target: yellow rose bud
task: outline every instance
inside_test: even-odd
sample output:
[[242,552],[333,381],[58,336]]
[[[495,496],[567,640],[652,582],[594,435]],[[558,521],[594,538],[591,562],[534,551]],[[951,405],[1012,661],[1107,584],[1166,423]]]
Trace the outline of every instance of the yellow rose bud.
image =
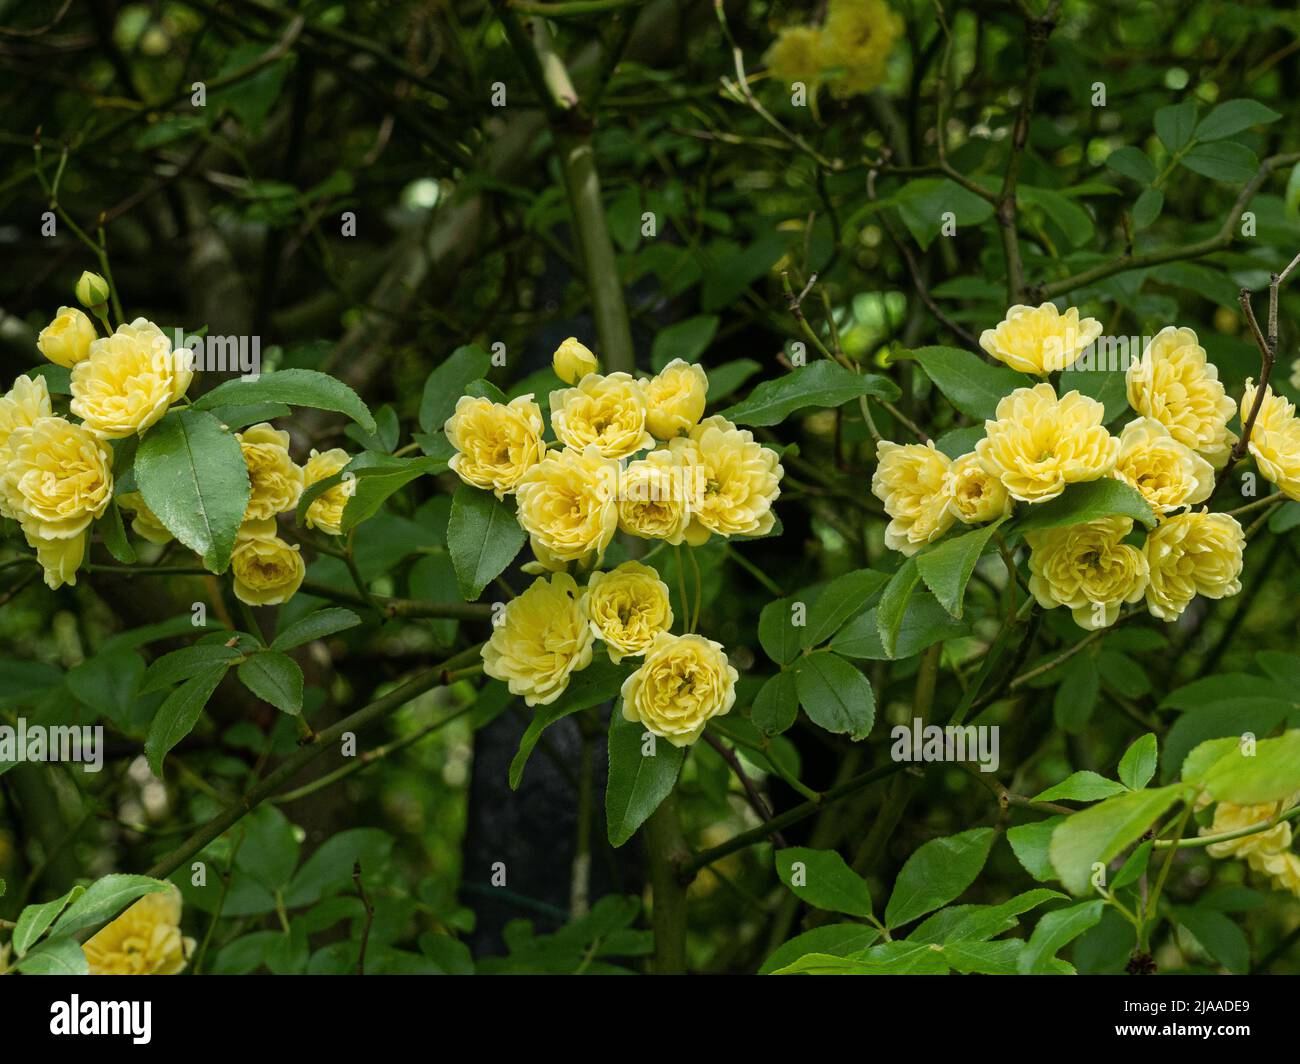
[[[305,522],[308,527],[317,528],[331,535],[340,535],[344,510],[348,500],[355,494],[356,484],[355,478],[347,477],[314,499],[305,512]],[[322,453],[312,449],[308,462],[303,468],[304,489],[330,477],[344,469],[351,460],[350,456],[340,448],[335,448]]]
[[[1270,386],[1266,386],[1263,398],[1247,445],[1263,477],[1277,485],[1282,492],[1291,499],[1300,501],[1300,419],[1296,415],[1295,407],[1283,396],[1274,394]],[[1243,419],[1248,418],[1256,398],[1257,389],[1252,380],[1247,379],[1240,411]]]
[[[52,407],[44,377],[19,376],[10,391],[0,398],[0,482],[2,482],[5,467],[11,455],[9,440],[14,430],[21,427],[31,427],[38,419],[52,416]],[[0,487],[0,516],[12,518],[16,515],[9,510],[4,491]]]
[[107,303],[110,297],[110,288],[104,277],[89,271],[84,271],[79,278],[75,286],[75,294],[79,302],[87,308],[99,307]]
[[5,496],[6,512],[17,519],[28,539],[66,539],[81,535],[107,508],[113,495],[112,451],[83,427],[56,416],[38,418],[31,426],[18,427],[10,434],[7,446],[7,460],[0,472],[0,492]]
[[953,525],[955,513],[949,505],[953,500],[947,480],[951,462],[933,443],[901,445],[888,441],[879,441],[876,453],[877,467],[872,479],[872,491],[881,501],[891,519],[885,531],[885,545],[906,555],[914,554],[920,547],[941,537]]
[[569,561],[599,562],[617,527],[618,464],[602,456],[594,443],[583,451],[569,450],[549,453],[544,460],[528,469],[516,488],[518,520],[530,537],[535,555],[544,567],[553,569]]
[[1001,400],[996,409],[996,420],[985,421],[986,437],[978,442],[975,449],[985,470],[999,478],[1013,499],[1039,504],[1061,495],[1067,484],[1098,479],[1112,472],[1120,444],[1103,426],[1104,408],[1100,402],[1072,391],[1058,399],[1050,383],[1041,383],[1031,388],[1019,388]]
[[887,73],[887,61],[896,40],[903,34],[904,24],[902,18],[890,9],[885,0],[831,0],[821,39],[822,66],[835,74],[830,82],[832,94],[839,99],[870,92],[884,83]]
[[236,434],[248,471],[251,490],[243,521],[262,521],[295,508],[304,488],[304,471],[292,461],[289,451],[290,437],[288,432],[276,429],[268,423],[259,423]]
[[579,607],[579,590],[573,578],[566,573],[557,573],[549,578],[539,578],[523,593],[508,603],[490,638],[482,650],[483,668],[487,675],[506,683],[512,695],[523,696],[528,706],[547,705],[555,701],[567,688],[571,674],[586,667],[591,661],[595,636],[589,623]]
[[737,671],[730,664],[721,644],[695,634],[676,636],[660,631],[647,652],[643,664],[621,685],[622,710],[625,720],[642,724],[646,730],[678,747],[690,745],[700,737],[709,719],[727,714],[734,705]]
[[1150,581],[1146,590],[1147,607],[1151,614],[1165,621],[1175,621],[1197,594],[1216,599],[1232,596],[1241,590],[1240,576],[1243,569],[1244,533],[1236,519],[1226,514],[1188,512],[1164,520],[1148,534],[1143,550],[1148,563]]
[[76,586],[76,573],[84,559],[88,533],[83,531],[73,536],[64,538],[46,538],[30,535],[26,536],[28,542],[36,551],[37,559],[43,570],[44,581],[49,588],[56,589],[64,585]]
[[599,369],[599,362],[594,354],[574,337],[570,337],[561,343],[554,353],[552,363],[555,374],[566,384],[574,385],[587,375],[597,373]]
[[619,372],[604,376],[588,373],[576,387],[551,392],[549,398],[552,426],[558,438],[566,446],[579,451],[593,444],[605,458],[619,459],[654,446],[654,440],[646,430],[646,401],[640,382],[627,373]]
[[650,648],[658,634],[670,630],[673,619],[668,589],[655,569],[635,561],[627,561],[609,572],[593,572],[580,602],[583,614],[589,619],[594,634],[607,645],[611,662],[616,664],[625,656],[640,656]]
[[783,29],[764,55],[764,63],[772,76],[788,84],[800,81],[812,87],[820,80],[825,66],[823,54],[821,30],[817,27],[798,25]]
[[[774,504],[780,493],[780,481],[784,472],[776,452],[755,442],[751,432],[740,429],[718,414],[699,423],[688,438],[678,437],[669,442],[670,452],[686,469],[685,483],[691,495],[694,519],[686,534],[687,541],[697,546],[711,534],[756,536],[769,534],[775,523]],[[696,486],[702,486],[702,492],[695,494]]]
[[83,947],[91,975],[175,975],[183,970],[195,947],[195,941],[182,935],[180,925],[182,902],[180,891],[172,886],[165,890],[143,896],[86,942]]
[[1146,557],[1137,547],[1121,542],[1132,529],[1132,519],[1120,517],[1108,517],[1085,523],[1027,533],[1025,538],[1031,548],[1029,567],[1031,572],[1030,589],[1041,606],[1048,609],[1066,605],[1079,627],[1091,630],[1111,626],[1117,619],[1121,605],[1138,601],[1146,590],[1149,572]]
[[1209,361],[1193,329],[1171,327],[1161,330],[1148,344],[1141,357],[1130,365],[1126,373],[1128,401],[1134,410],[1163,424],[1177,440],[1194,450],[1218,469],[1225,465],[1235,437],[1226,427],[1236,408],[1218,378],[1217,367]]
[[991,355],[1019,372],[1041,376],[1064,369],[1073,364],[1081,354],[1102,332],[1103,325],[1094,318],[1080,319],[1078,309],[1071,307],[1062,315],[1052,303],[1044,303],[1036,308],[1018,304],[1009,308],[1004,319],[996,328],[984,330],[980,338],[980,346]]
[[147,505],[139,492],[128,492],[120,494],[117,498],[119,507],[134,514],[131,526],[136,533],[148,542],[158,545],[165,545],[173,540],[172,534]]
[[91,343],[96,339],[98,334],[94,325],[84,313],[76,308],[60,307],[57,317],[39,333],[36,346],[50,362],[70,368],[88,357]]
[[693,515],[698,509],[703,497],[704,478],[702,466],[683,464],[670,450],[660,449],[649,453],[644,459],[630,462],[621,474],[618,504],[619,527],[627,533],[642,538],[663,540],[673,545],[680,544],[687,534]]
[[965,524],[979,524],[993,521],[1011,512],[1013,503],[1001,481],[987,472],[974,451],[953,461],[945,474],[944,491],[949,498],[948,505],[952,514]]
[[1181,507],[1201,502],[1208,498],[1214,488],[1214,471],[1210,464],[1185,445],[1176,440],[1165,426],[1151,418],[1137,418],[1125,426],[1120,436],[1120,446],[1113,475],[1140,492],[1157,514],[1168,513]]
[[305,567],[297,545],[290,545],[277,536],[275,520],[271,519],[249,522],[240,527],[231,559],[235,597],[248,604],[258,606],[281,604],[289,600],[298,590],[305,576]]
[[546,445],[542,438],[544,424],[541,412],[531,393],[516,398],[507,404],[494,403],[486,398],[463,396],[458,400],[453,416],[447,420],[444,427],[447,439],[458,451],[450,460],[450,467],[466,483],[474,487],[492,491],[500,498],[514,490],[523,475],[546,456]]
[[157,326],[142,317],[119,327],[112,336],[99,338],[91,343],[89,357],[73,366],[71,376],[71,411],[82,419],[87,429],[103,439],[122,438],[145,430],[163,417],[170,405],[183,397],[192,379],[193,353],[187,349],[172,350],[170,341]]
[[702,417],[705,408],[708,385],[707,375],[701,366],[674,359],[653,379],[642,381],[647,408],[646,426],[654,437],[663,440],[689,433]]

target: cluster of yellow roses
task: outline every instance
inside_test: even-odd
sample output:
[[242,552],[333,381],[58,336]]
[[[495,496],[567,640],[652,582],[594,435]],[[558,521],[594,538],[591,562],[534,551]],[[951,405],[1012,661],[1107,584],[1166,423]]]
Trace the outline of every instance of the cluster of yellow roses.
[[[1179,617],[1197,593],[1217,599],[1239,592],[1245,535],[1233,516],[1191,509],[1210,498],[1217,468],[1223,467],[1237,438],[1226,427],[1237,409],[1192,329],[1168,327],[1157,334],[1127,370],[1127,397],[1137,415],[1116,438],[1104,427],[1104,405],[1074,390],[1059,397],[1050,382],[1015,390],[1001,400],[974,451],[952,461],[932,444],[879,443],[872,488],[891,518],[886,534],[887,545],[908,555],[943,536],[954,523],[982,524],[1008,514],[1017,501],[1034,506],[1058,497],[1069,484],[1112,477],[1131,485],[1149,503],[1159,522],[1140,547],[1126,541],[1132,529],[1132,519],[1118,516],[1028,533],[1032,592],[1044,609],[1067,605],[1079,626],[1092,629],[1113,625],[1122,604],[1145,600],[1150,613],[1169,622]],[[1100,323],[1046,303],[1039,307],[1013,306],[1002,323],[981,335],[981,347],[1013,369],[1041,376],[1072,365],[1101,332]],[[1300,500],[1300,422],[1291,403],[1267,389],[1248,445],[1261,473],[1291,498]],[[1248,380],[1241,409],[1250,411],[1257,391]]]
[[[1238,857],[1245,860],[1251,868],[1270,877],[1277,889],[1287,890],[1300,897],[1300,855],[1291,852],[1292,834],[1290,823],[1283,821],[1268,829],[1210,845],[1206,851],[1215,858]],[[1218,835],[1242,830],[1271,821],[1300,801],[1300,795],[1294,795],[1285,800],[1253,805],[1237,805],[1221,801],[1215,806],[1213,823],[1200,831],[1200,835]]]
[[824,25],[797,25],[783,29],[766,54],[765,63],[773,75],[788,83],[803,82],[814,88],[823,81],[829,82],[833,97],[844,98],[873,91],[885,80],[887,59],[904,26],[902,18],[890,9],[885,0],[831,0]]
[[[0,400],[0,515],[17,520],[29,545],[35,549],[49,588],[72,585],[85,558],[90,525],[107,511],[114,494],[112,441],[144,433],[183,399],[193,377],[193,354],[186,347],[173,352],[170,340],[157,325],[141,316],[101,337],[92,319],[77,308],[60,307],[57,316],[38,336],[37,347],[48,360],[70,370],[70,411],[79,421],[54,413],[45,378],[21,376]],[[249,473],[251,493],[231,561],[236,596],[252,605],[285,602],[301,585],[305,569],[297,548],[276,535],[275,515],[295,508],[304,488],[343,469],[350,457],[339,448],[312,456],[304,468],[296,465],[288,454],[289,435],[264,422],[237,434]],[[337,535],[343,508],[354,486],[344,481],[315,498],[305,517],[309,525]],[[132,528],[150,543],[166,544],[173,536],[136,491],[118,494],[118,505],[134,514]],[[89,272],[78,281],[77,295],[107,326],[107,283]]]
[[714,535],[764,535],[772,530],[782,470],[777,454],[719,415],[702,420],[709,381],[702,367],[675,359],[652,379],[638,379],[624,372],[601,375],[594,354],[572,337],[558,348],[552,361],[557,374],[568,386],[549,396],[551,423],[560,447],[545,442],[542,412],[529,394],[501,404],[482,397],[461,396],[444,432],[456,451],[449,465],[466,484],[516,499],[517,520],[529,536],[536,562],[529,568],[551,572],[510,603],[482,654],[487,675],[504,681],[531,706],[552,703],[566,688],[572,673],[589,665],[595,638],[605,641],[613,661],[644,654],[644,662],[623,687],[624,715],[679,746],[697,740],[708,718],[731,710],[736,675],[720,645],[695,634],[672,636],[668,590],[651,567],[629,561],[606,573],[594,572],[581,589],[567,568],[597,569],[617,529],[635,537],[698,547]]

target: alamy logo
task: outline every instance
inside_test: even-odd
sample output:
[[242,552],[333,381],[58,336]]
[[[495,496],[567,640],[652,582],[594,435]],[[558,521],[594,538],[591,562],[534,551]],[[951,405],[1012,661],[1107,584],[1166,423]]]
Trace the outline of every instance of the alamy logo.
[[220,373],[238,373],[243,381],[257,380],[261,374],[261,336],[187,336],[179,329],[175,329],[171,340],[161,337],[155,341],[154,360],[173,361],[175,370]]
[[79,995],[73,993],[69,1001],[56,1001],[51,1004],[50,1032],[54,1035],[128,1035],[136,1045],[148,1044],[151,1039],[151,1002],[105,1001],[82,1001]]
[[19,717],[16,726],[0,725],[0,764],[29,762],[34,763],[58,762],[82,764],[86,773],[97,773],[103,768],[103,726],[55,726],[29,725],[25,717]]
[[918,717],[909,724],[896,725],[890,732],[895,744],[891,747],[891,759],[902,762],[977,762],[982,772],[996,772],[999,766],[999,726],[927,725]]

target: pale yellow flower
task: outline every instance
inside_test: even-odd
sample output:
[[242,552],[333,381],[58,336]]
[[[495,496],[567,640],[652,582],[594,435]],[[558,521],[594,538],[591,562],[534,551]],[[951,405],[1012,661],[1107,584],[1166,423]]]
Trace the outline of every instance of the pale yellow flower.
[[1101,322],[1092,318],[1080,319],[1078,309],[1071,307],[1062,315],[1050,301],[1037,306],[1015,305],[1009,308],[1003,321],[996,328],[984,330],[980,337],[980,346],[991,355],[1018,372],[1041,376],[1065,369],[1074,363],[1083,351],[1097,339],[1103,328]]
[[132,529],[146,541],[159,545],[166,544],[174,538],[171,533],[161,522],[145,502],[141,494],[137,492],[120,493],[117,499],[120,508],[133,512]]
[[877,467],[872,478],[872,491],[881,501],[891,520],[885,530],[885,542],[888,547],[908,555],[914,554],[920,547],[941,537],[954,523],[955,515],[949,504],[952,500],[947,479],[951,462],[933,443],[900,445],[889,441],[879,441],[876,450]]
[[481,652],[485,674],[506,683],[511,693],[523,697],[528,706],[547,705],[555,701],[567,688],[571,674],[584,668],[591,662],[595,636],[579,605],[579,590],[573,578],[566,573],[557,573],[549,578],[539,578],[524,592],[506,605],[504,613]]
[[494,492],[499,499],[513,490],[525,473],[545,457],[546,445],[542,438],[544,424],[541,411],[531,393],[516,398],[507,404],[494,403],[487,398],[463,396],[458,400],[453,416],[445,422],[445,434],[457,451],[450,461],[450,467],[466,484]]
[[569,561],[598,562],[616,531],[618,519],[617,503],[619,468],[617,463],[602,456],[598,447],[594,444],[581,451],[567,449],[549,453],[544,460],[529,469],[516,487],[518,521],[530,536],[534,553],[545,568],[554,569]]
[[996,420],[985,421],[986,436],[975,447],[985,470],[999,478],[1013,499],[1039,504],[1061,495],[1067,484],[1098,479],[1112,472],[1120,444],[1103,426],[1104,406],[1074,390],[1058,399],[1050,383],[1041,383],[1033,387],[1017,389],[1000,401],[996,409]]
[[685,537],[694,546],[708,539],[710,534],[755,536],[768,534],[775,525],[775,517],[772,507],[780,493],[780,481],[784,472],[776,452],[755,442],[751,432],[738,428],[721,416],[716,415],[699,423],[688,437],[678,437],[668,442],[671,452],[685,468],[685,481],[696,513]]
[[[346,477],[315,498],[307,508],[304,516],[307,527],[318,528],[331,535],[340,535],[344,509],[355,492],[356,482],[354,477]],[[311,451],[309,459],[303,468],[303,489],[307,488],[340,472],[351,461],[351,457],[339,447],[323,452]]]
[[170,405],[183,397],[192,379],[193,352],[185,348],[173,352],[171,342],[157,326],[142,317],[119,326],[112,336],[95,339],[91,344],[89,357],[73,366],[71,376],[71,411],[82,419],[88,429],[101,438],[122,438],[145,430],[163,417]]
[[1193,329],[1171,327],[1163,328],[1150,342],[1140,358],[1131,364],[1126,374],[1128,399],[1134,410],[1165,425],[1176,439],[1198,453],[1217,469],[1225,464],[1235,438],[1226,427],[1237,408],[1219,380],[1217,367],[1209,361]]
[[1274,889],[1286,890],[1300,898],[1300,856],[1288,851],[1276,851],[1259,854],[1247,860],[1252,867],[1272,878]]
[[289,452],[290,436],[287,431],[277,430],[268,423],[259,423],[236,434],[248,471],[251,490],[243,521],[262,521],[295,508],[304,488],[304,471],[293,460]]
[[690,745],[701,736],[709,719],[729,713],[734,704],[738,673],[729,663],[722,645],[697,634],[677,636],[662,632],[656,636],[641,666],[621,685],[622,710],[625,720],[640,723],[651,733],[679,747]]
[[642,381],[647,408],[646,425],[653,436],[664,441],[690,432],[703,415],[708,387],[707,375],[701,366],[675,358],[653,379]]
[[89,357],[91,343],[97,338],[97,331],[93,323],[85,313],[75,308],[60,307],[57,316],[38,335],[37,348],[50,362],[69,368]]
[[1025,537],[1031,549],[1029,567],[1031,572],[1030,589],[1041,606],[1048,609],[1066,605],[1078,626],[1091,630],[1110,626],[1116,621],[1122,604],[1135,602],[1142,598],[1148,582],[1148,563],[1141,549],[1121,541],[1132,530],[1132,520],[1125,517],[1108,517],[1080,524],[1027,533]]
[[1138,417],[1125,426],[1120,436],[1120,445],[1113,475],[1137,490],[1157,514],[1168,513],[1181,507],[1201,502],[1208,498],[1214,488],[1214,470],[1206,460],[1177,440],[1163,424],[1152,418]]
[[[1263,476],[1275,484],[1290,499],[1300,501],[1300,418],[1297,418],[1294,405],[1281,395],[1275,394],[1270,386],[1266,386],[1263,399],[1248,441],[1248,448]],[[1240,409],[1243,418],[1248,418],[1254,404],[1257,390],[1252,380],[1247,379]]]
[[702,466],[685,464],[670,450],[660,449],[651,452],[643,459],[630,462],[621,474],[618,502],[619,528],[636,537],[663,540],[672,545],[680,544],[688,533],[693,513],[698,509],[703,497],[704,471]]
[[555,373],[566,384],[573,385],[589,374],[598,373],[599,363],[593,352],[573,337],[569,337],[559,345],[553,355],[552,364]]
[[549,398],[552,426],[559,440],[567,447],[581,451],[593,444],[605,458],[619,459],[654,446],[654,440],[646,429],[646,402],[641,383],[628,373],[617,372],[604,376],[593,373],[585,375],[576,387],[551,392]]
[[1241,590],[1240,576],[1243,568],[1244,534],[1240,524],[1231,515],[1202,512],[1183,513],[1166,519],[1148,534],[1143,550],[1148,563],[1150,578],[1145,594],[1149,613],[1165,621],[1177,620],[1197,593],[1215,599],[1233,596]]
[[966,524],[979,524],[993,521],[1011,512],[1013,503],[1001,481],[984,469],[977,453],[971,452],[952,461],[945,474],[943,491],[948,497],[948,507],[956,518]]
[[[1216,803],[1212,824],[1199,830],[1201,836],[1230,833],[1271,821],[1293,803],[1275,801],[1267,803],[1248,805],[1237,805],[1226,802]],[[1268,829],[1238,838],[1208,845],[1206,852],[1215,858],[1236,857],[1245,859],[1288,849],[1292,840],[1291,825],[1284,821]]]
[[37,559],[42,568],[44,582],[50,589],[56,589],[64,585],[75,586],[77,571],[84,560],[88,531],[83,531],[73,536],[60,538],[47,538],[26,534],[27,541],[36,551]]
[[594,634],[607,645],[611,662],[618,663],[624,656],[640,656],[650,648],[658,634],[670,630],[673,620],[668,588],[655,569],[636,561],[626,561],[611,571],[592,573],[580,603],[583,614],[589,619]]
[[885,0],[831,0],[828,16],[823,27],[820,41],[823,66],[830,80],[832,94],[838,99],[869,92],[882,85],[886,77],[888,57],[904,28],[903,19],[891,10]]
[[0,492],[5,496],[6,512],[16,518],[29,539],[68,539],[79,535],[106,511],[113,493],[112,450],[83,427],[57,416],[47,416],[15,429],[8,437],[6,465],[0,471]]
[[764,63],[772,76],[788,84],[803,82],[811,86],[820,81],[825,64],[822,46],[822,33],[819,27],[796,25],[782,29],[765,54]]
[[195,947],[195,940],[183,936],[180,927],[182,900],[179,890],[173,887],[143,896],[86,942],[83,947],[91,975],[175,975],[183,970]]
[[278,536],[274,517],[264,520],[247,522],[239,529],[231,560],[235,596],[247,604],[258,606],[283,604],[297,592],[305,576],[305,566],[298,546],[288,544]]
[[[18,376],[9,393],[0,398],[0,482],[11,453],[8,440],[14,430],[21,427],[30,427],[39,419],[52,416],[52,407],[44,377]],[[16,515],[9,509],[5,492],[0,487],[0,516],[12,518]]]

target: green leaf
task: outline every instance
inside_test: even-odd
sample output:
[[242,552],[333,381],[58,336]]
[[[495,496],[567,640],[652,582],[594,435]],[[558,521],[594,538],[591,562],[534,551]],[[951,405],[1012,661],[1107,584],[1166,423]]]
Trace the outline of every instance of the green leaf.
[[758,627],[758,636],[760,644],[769,658],[778,664],[785,665],[794,660],[801,648],[803,627],[794,624],[798,607],[802,605],[802,620],[806,626],[806,615],[811,601],[815,601],[817,591],[799,593],[769,602],[760,612]]
[[1136,791],[1112,798],[1070,816],[1057,826],[1052,836],[1049,851],[1051,862],[1063,883],[1072,894],[1078,895],[1087,890],[1094,863],[1106,864],[1148,830],[1156,820],[1176,802],[1182,792],[1182,787],[1174,785],[1158,789]]
[[262,402],[246,404],[233,404],[214,407],[209,411],[229,430],[238,430],[257,423],[273,421],[279,418],[291,416],[292,411],[287,404],[273,402]]
[[989,942],[963,941],[945,944],[943,948],[943,955],[954,970],[962,974],[1017,975],[1019,960],[1026,946],[1022,940],[1012,939]]
[[949,969],[941,949],[929,944],[896,941],[884,943],[842,958],[826,954],[809,954],[771,974],[777,975],[789,974],[856,975],[945,975]]
[[908,557],[889,581],[876,608],[876,626],[884,652],[891,657],[895,655],[900,631],[909,600],[921,577],[915,557]]
[[749,717],[753,724],[769,735],[778,735],[793,725],[797,717],[799,703],[795,674],[787,670],[768,678],[755,696]]
[[1099,899],[1047,913],[1040,919],[1019,959],[1019,970],[1021,974],[1049,974],[1057,970],[1053,963],[1059,950],[1100,921],[1105,904],[1104,900]]
[[102,518],[95,523],[95,528],[100,534],[106,548],[116,560],[126,565],[133,564],[138,558],[127,536],[118,502],[114,499],[110,503]]
[[1058,191],[1020,184],[1017,195],[1024,203],[1039,207],[1065,235],[1075,248],[1089,242],[1095,234],[1094,222],[1086,209]]
[[651,349],[651,364],[656,372],[660,371],[670,362],[677,358],[689,363],[697,362],[716,334],[720,321],[717,315],[698,315],[666,327],[655,336]]
[[777,378],[760,382],[743,401],[722,411],[722,416],[739,425],[766,426],[778,424],[797,411],[810,407],[826,408],[839,406],[860,396],[875,396],[891,400],[898,397],[898,388],[887,378],[872,374],[860,374],[829,360],[818,360],[787,372]]
[[1018,916],[1052,899],[1066,900],[1066,896],[1056,891],[1044,888],[1037,888],[1018,895],[998,905],[969,905],[951,906],[940,910],[925,920],[907,937],[909,941],[952,943],[962,941],[981,941],[992,938],[1017,926]]
[[1206,144],[1198,144],[1181,158],[1182,165],[1196,173],[1224,183],[1241,183],[1252,179],[1259,168],[1259,159],[1248,147],[1231,141],[1220,141]]
[[794,668],[799,703],[813,722],[831,733],[846,733],[855,741],[866,737],[874,722],[875,708],[873,691],[867,678],[848,661],[828,650],[814,652],[798,660]]
[[336,607],[316,611],[292,623],[277,635],[271,645],[272,650],[286,651],[316,640],[322,639],[361,624],[361,618],[351,610]]
[[377,513],[387,499],[407,484],[423,475],[435,474],[443,471],[441,461],[428,457],[400,458],[366,451],[352,460],[338,475],[342,477],[350,472],[356,474],[354,492],[345,505],[340,526],[340,534],[347,535],[354,528]]
[[1095,801],[1116,795],[1126,793],[1125,787],[1090,770],[1080,770],[1073,773],[1063,781],[1037,794],[1031,800],[1037,802],[1043,802],[1067,800],[1080,801]]
[[485,376],[491,368],[491,357],[476,345],[467,345],[458,348],[443,362],[430,373],[425,383],[419,411],[419,424],[425,433],[441,431],[447,419],[451,417],[459,400],[470,383]]
[[227,568],[250,493],[248,472],[239,443],[211,414],[191,408],[171,411],[145,434],[139,445],[134,464],[135,476],[145,503],[177,540],[202,556],[205,567],[218,574]]
[[886,908],[884,923],[891,929],[902,926],[954,900],[969,887],[985,864],[996,835],[992,828],[977,828],[948,837],[931,840],[913,852],[899,873]]
[[1147,228],[1159,217],[1164,205],[1164,191],[1156,188],[1149,188],[1144,190],[1135,202],[1132,211],[1132,218],[1134,226],[1137,230],[1143,230]]
[[1173,918],[1185,931],[1190,933],[1210,956],[1234,974],[1247,974],[1250,969],[1250,945],[1244,933],[1232,919],[1223,913],[1207,907],[1171,906]]
[[710,404],[718,402],[729,397],[763,368],[756,360],[742,357],[708,369],[709,386],[707,399]]
[[510,509],[490,493],[462,484],[455,490],[447,533],[448,547],[464,599],[471,602],[477,600],[486,585],[502,572],[513,560],[522,546],[526,536]]
[[897,636],[893,655],[886,652],[880,635],[877,609],[868,610],[847,623],[833,639],[830,649],[846,657],[871,660],[902,660],[913,656],[934,643],[961,636],[968,632],[966,623],[955,621],[929,591],[922,591],[912,595],[907,603]]
[[822,850],[799,847],[788,847],[775,853],[776,869],[781,882],[805,902],[819,909],[866,918],[872,915],[872,901],[868,884],[849,867],[839,853],[832,850]]
[[89,966],[80,944],[73,936],[63,936],[57,939],[51,938],[39,946],[16,965],[16,970],[26,975],[49,976],[89,975]]
[[145,672],[139,688],[141,694],[165,689],[191,678],[199,671],[219,668],[224,670],[242,658],[240,651],[222,644],[209,644],[205,643],[182,648],[163,655],[154,661]]
[[1149,184],[1158,176],[1158,172],[1148,156],[1138,148],[1131,146],[1125,146],[1114,151],[1105,159],[1105,166],[1142,184]]
[[842,957],[866,949],[878,939],[879,933],[876,929],[859,923],[845,923],[824,925],[798,935],[781,945],[764,961],[757,974],[766,975],[795,962],[805,955],[814,953],[836,957]]
[[1187,100],[1179,104],[1162,107],[1155,112],[1154,123],[1157,135],[1167,150],[1172,153],[1177,152],[1191,140],[1196,123],[1197,108],[1194,100]]
[[[226,106],[248,129],[249,134],[256,138],[261,134],[263,123],[278,99],[287,75],[294,68],[294,53],[266,62],[266,50],[260,42],[249,41],[237,45],[230,49],[218,73],[218,78],[223,80],[230,78],[230,82],[213,91],[208,101],[209,105]],[[247,76],[239,77],[235,75],[252,70]]]
[[1157,768],[1159,758],[1157,737],[1153,732],[1142,736],[1130,745],[1120,760],[1118,767],[1118,778],[1128,787],[1134,790],[1141,790],[1150,782]]
[[917,570],[927,586],[952,617],[961,618],[963,614],[964,593],[978,561],[987,548],[990,540],[1006,518],[1001,518],[991,524],[947,539],[915,556]]
[[12,935],[11,944],[18,958],[24,956],[66,907],[84,893],[85,887],[76,886],[63,896],[51,902],[26,906],[19,915]]
[[341,413],[349,417],[370,434],[377,433],[377,425],[367,406],[350,387],[327,374],[312,370],[289,368],[264,374],[254,380],[230,380],[217,386],[194,402],[193,407],[200,410],[210,410],[223,406],[271,402]]
[[1195,138],[1201,142],[1218,140],[1238,133],[1257,125],[1267,124],[1282,118],[1281,114],[1257,101],[1249,99],[1233,99],[1217,104],[1195,128]]
[[909,181],[893,198],[901,218],[922,249],[927,249],[939,233],[945,214],[950,213],[955,217],[958,227],[978,226],[992,217],[993,207],[988,201],[946,178],[926,177]]
[[1081,523],[1111,516],[1123,516],[1131,518],[1149,528],[1154,527],[1156,518],[1151,508],[1141,494],[1124,482],[1108,478],[1068,485],[1061,495],[1047,502],[1030,506],[1024,516],[1013,522],[1009,529],[1019,535],[1029,532]]
[[1056,827],[1065,820],[1065,816],[1054,816],[1046,819],[1012,827],[1007,830],[1007,838],[1017,859],[1029,874],[1041,883],[1057,878],[1050,861],[1049,850],[1052,835]]
[[1146,840],[1133,849],[1110,883],[1110,887],[1113,892],[1137,880],[1147,869],[1153,848],[1153,840]]
[[919,348],[900,356],[914,358],[941,393],[962,413],[981,420],[994,419],[998,401],[1016,389],[1033,386],[1034,382],[1027,376],[1001,365],[994,365],[967,351],[950,347],[933,346]]
[[300,846],[294,829],[282,812],[275,805],[263,804],[242,820],[236,831],[242,831],[242,838],[236,856],[236,868],[273,893],[284,889],[290,883],[298,863]]
[[[616,708],[611,717],[609,733],[609,769],[606,797],[607,832],[610,844],[616,848],[626,843],[673,789],[687,750],[655,737],[652,744],[642,738],[646,734],[642,725],[625,720],[620,709]],[[645,749],[653,750],[652,754],[644,754]]]
[[1257,740],[1252,753],[1240,743],[1234,744],[1196,778],[1188,781],[1198,783],[1213,799],[1240,805],[1262,804],[1289,797],[1300,790],[1300,730],[1289,730],[1280,737]]
[[859,569],[837,577],[824,586],[808,608],[806,625],[801,629],[799,644],[802,649],[818,646],[830,639],[844,623],[867,607],[890,578],[889,574],[870,569]]
[[227,671],[227,666],[221,665],[200,671],[172,692],[162,704],[150,725],[144,748],[150,768],[158,779],[163,778],[162,765],[165,755],[192,731],[207,701]]
[[1075,654],[1056,677],[1057,686],[1053,699],[1053,716],[1058,727],[1071,734],[1082,734],[1095,710],[1100,690],[1100,675],[1096,660],[1090,652]]
[[74,934],[109,920],[114,917],[129,904],[144,895],[170,889],[168,882],[141,875],[110,874],[94,882],[77,898],[68,907],[54,925],[50,934],[51,939]]
[[935,442],[936,448],[948,457],[954,460],[974,451],[978,441],[984,438],[985,432],[983,425],[955,428],[940,436]]
[[255,695],[283,712],[293,715],[300,715],[302,711],[304,678],[301,669],[295,661],[277,650],[264,650],[254,654],[237,667],[237,674],[243,685]]

